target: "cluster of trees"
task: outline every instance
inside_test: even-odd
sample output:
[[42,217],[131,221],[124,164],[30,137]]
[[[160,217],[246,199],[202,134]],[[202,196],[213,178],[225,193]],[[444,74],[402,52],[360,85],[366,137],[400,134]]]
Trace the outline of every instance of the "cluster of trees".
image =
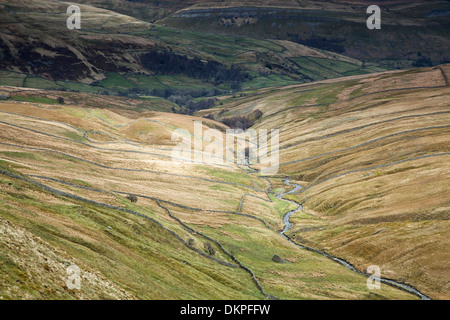
[[430,58],[429,57],[421,56],[419,59],[414,62],[413,66],[418,67],[422,67],[433,66],[433,64]]
[[144,95],[161,97],[167,99],[174,96],[190,96],[191,98],[210,97],[216,96],[224,93],[225,92],[216,88],[210,89],[206,88],[194,89],[181,89],[173,88],[155,89],[151,89],[143,87],[136,87],[134,88],[130,88],[126,90],[120,92],[120,95],[125,96],[133,96]]
[[191,110],[195,111],[199,110],[208,109],[214,107],[217,100],[218,99],[213,98],[209,99],[205,99],[197,102],[191,101],[185,106]]
[[[135,97],[142,95],[155,96],[162,97],[188,110],[185,113],[191,114],[198,110],[207,109],[215,106],[217,99],[212,97],[225,93],[217,88],[211,89],[178,89],[174,88],[158,89],[151,89],[139,87],[134,88],[130,88],[119,93],[120,96]],[[198,98],[207,98],[198,101]]]
[[176,95],[168,98],[168,100],[173,102],[180,106],[184,107],[188,110],[187,114],[191,114],[199,110],[212,108],[214,106],[217,99],[214,98],[201,100],[196,102],[191,96],[184,96]]
[[246,130],[252,127],[256,122],[258,120],[262,117],[263,113],[259,110],[256,110],[246,116],[239,116],[223,119],[222,122],[226,125],[233,129],[239,129]]
[[144,67],[157,74],[171,75],[182,74],[194,78],[212,82],[216,85],[226,82],[230,83],[235,87],[239,87],[239,85],[249,77],[248,73],[242,71],[238,66],[232,65],[230,68],[216,61],[204,61],[198,58],[199,57],[190,58],[184,55],[180,55],[167,51],[151,51],[141,56],[141,62]]
[[324,37],[317,36],[313,36],[307,39],[302,39],[298,34],[290,33],[286,33],[287,39],[294,42],[307,46],[321,49],[338,53],[345,53],[345,48],[341,44],[345,39],[328,39]]
[[131,195],[127,195],[127,199],[131,202],[133,203],[137,203],[138,199],[136,195],[129,194]]

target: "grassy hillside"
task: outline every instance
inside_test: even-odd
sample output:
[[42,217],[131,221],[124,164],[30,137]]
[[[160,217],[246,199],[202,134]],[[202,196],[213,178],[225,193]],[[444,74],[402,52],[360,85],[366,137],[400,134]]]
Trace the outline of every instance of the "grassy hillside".
[[[450,298],[448,257],[450,156],[449,132],[450,64],[395,70],[448,62],[448,1],[383,1],[383,30],[369,32],[365,25],[367,1],[281,1],[249,2],[188,0],[139,1],[111,0],[79,1],[83,16],[81,31],[66,29],[67,3],[55,0],[19,1],[0,0],[0,251],[0,299],[416,299],[421,295],[398,287],[405,284],[436,300]],[[172,162],[173,132],[178,129],[188,130],[191,141],[206,140],[194,134],[194,121],[203,121],[202,130],[235,128],[280,129],[280,165],[277,175],[265,177],[252,168],[229,164],[216,165],[189,163],[180,155],[181,164]],[[379,291],[367,288],[365,272],[370,265],[380,265],[382,278],[396,280],[397,286],[384,283]],[[66,283],[68,267],[75,265],[82,270],[82,290],[70,290]],[[302,204],[302,210],[290,215],[291,228],[283,233],[286,214]]]
[[[194,98],[227,94],[231,91],[286,85],[354,74],[362,74],[385,70],[391,67],[383,67],[375,62],[366,63],[335,53],[314,49],[288,41],[276,41],[257,38],[251,35],[222,35],[171,28],[163,24],[154,24],[112,11],[94,7],[99,3],[87,3],[81,6],[83,24],[81,30],[70,30],[66,29],[67,5],[57,1],[28,1],[24,2],[4,1],[0,3],[0,16],[2,23],[0,34],[0,54],[1,84],[40,89],[78,91],[90,93],[107,93],[117,95],[155,95],[166,98],[172,95],[190,95]],[[199,66],[181,71],[169,70],[159,65],[181,65],[185,57],[211,63],[204,68],[210,68],[214,62],[217,69],[212,68],[209,76],[199,76],[191,75]],[[147,61],[145,57],[149,54],[160,58]],[[239,70],[241,74],[229,75],[231,69]],[[217,70],[220,65],[221,78]],[[173,62],[166,64],[166,59]]]
[[220,108],[200,112],[199,115],[209,114],[219,119],[245,115],[255,110],[263,111],[263,115],[253,128],[280,128],[280,177],[288,177],[305,187],[289,197],[303,204],[304,212],[291,217],[294,227],[289,234],[299,243],[329,252],[346,259],[359,268],[364,269],[373,264],[380,266],[385,276],[407,282],[436,298],[449,298],[447,253],[449,224],[449,119],[449,93],[448,80],[450,65],[444,65],[436,68],[418,69],[401,72],[390,72],[363,78],[359,77],[323,81],[310,85],[293,86],[288,88],[249,94],[234,101],[227,102]]
[[[160,1],[158,5],[144,2],[132,3],[118,0],[80,1],[83,25],[81,31],[66,29],[67,5],[58,1],[5,1],[0,2],[2,27],[0,34],[0,68],[3,73],[1,84],[22,86],[32,88],[67,90],[94,93],[158,95],[167,98],[162,90],[183,90],[183,83],[193,83],[193,87],[221,94],[234,90],[279,86],[406,67],[432,64],[448,61],[448,46],[446,16],[448,3],[441,1],[429,2],[425,5],[418,2],[407,5],[402,1],[385,2],[383,14],[383,31],[369,31],[365,26],[365,5],[358,1],[348,5],[318,1],[290,2],[269,1],[262,6],[246,1],[246,7],[231,1],[208,3],[204,1]],[[217,78],[197,78],[181,73],[157,73],[152,67],[162,61],[144,63],[144,55],[155,52],[162,53],[176,60],[185,56],[218,63],[226,70],[233,67],[241,70],[244,74],[231,80],[221,80]],[[140,15],[144,8],[155,13],[161,20],[150,19],[151,13]]]
[[448,50],[449,40],[447,35],[450,7],[447,1],[383,1],[380,5],[382,9],[382,30],[367,30],[366,21],[369,16],[366,12],[367,7],[372,4],[365,1],[342,2],[338,1],[292,1],[282,2],[278,1],[238,3],[234,1],[219,2],[201,3],[178,11],[163,19],[163,23],[176,28],[201,32],[210,32],[220,34],[229,34],[294,41],[312,47],[344,54],[353,58],[379,62],[392,67],[402,68],[414,65],[449,62]]
[[[94,108],[78,103],[64,105],[22,101],[7,101],[0,104],[1,121],[0,164],[0,215],[2,255],[0,297],[7,298],[48,299],[52,298],[97,299],[260,299],[269,298],[292,299],[416,299],[413,295],[389,286],[382,286],[381,291],[366,288],[366,278],[316,253],[300,249],[287,241],[277,232],[283,228],[282,216],[293,206],[266,193],[271,186],[267,181],[234,166],[173,165],[170,156],[172,146],[171,133],[176,127],[192,130],[195,117],[154,112],[140,113],[128,111],[118,113],[115,108]],[[75,264],[82,269],[82,291],[69,290],[65,283],[65,268]],[[281,264],[271,261],[276,253],[289,263]],[[205,125],[223,127],[220,123],[203,119]],[[131,194],[137,196],[137,203],[132,203],[126,197]],[[215,251],[205,250],[205,243],[209,244]]]

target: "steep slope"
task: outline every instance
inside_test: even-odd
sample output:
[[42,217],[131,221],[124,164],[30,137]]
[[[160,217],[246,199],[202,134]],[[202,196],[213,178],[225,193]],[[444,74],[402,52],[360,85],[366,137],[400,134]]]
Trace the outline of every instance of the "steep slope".
[[89,6],[82,6],[82,20],[84,32],[69,30],[66,25],[66,21],[69,16],[66,12],[68,5],[57,1],[1,1],[0,6],[1,23],[0,42],[1,56],[0,63],[0,68],[23,73],[41,75],[48,79],[67,80],[74,80],[85,83],[90,83],[104,78],[104,73],[113,71],[128,72],[140,72],[142,68],[136,58],[124,51],[139,50],[155,50],[155,42],[146,39],[125,35],[118,34],[124,25],[129,32],[149,29],[149,23],[145,23],[123,15]]
[[[366,288],[366,277],[320,255],[294,246],[277,232],[283,228],[282,217],[292,206],[269,193],[271,183],[233,165],[222,166],[189,164],[173,165],[170,154],[175,142],[170,140],[174,128],[183,128],[192,132],[194,120],[203,120],[205,126],[225,128],[222,124],[210,120],[166,113],[139,113],[132,111],[120,114],[106,108],[101,109],[75,105],[65,105],[20,101],[0,102],[0,159],[0,220],[2,232],[0,282],[0,296],[4,298],[89,298],[188,299],[259,299],[269,298],[298,299],[415,299],[413,295],[385,285],[379,292]],[[65,268],[76,264],[82,271],[81,291],[67,289]],[[281,264],[271,261],[275,253],[289,263]],[[138,202],[129,202],[128,195],[136,195]]]
[[[448,285],[448,263],[449,201],[450,157],[449,126],[449,86],[450,65],[432,68],[387,73],[371,76],[329,80],[308,85],[294,86],[278,90],[262,91],[257,95],[250,94],[230,103],[225,101],[222,108],[199,112],[222,120],[245,115],[255,110],[263,111],[263,115],[253,128],[264,129],[280,128],[280,177],[288,177],[304,188],[286,196],[303,204],[304,212],[291,216],[294,226],[288,234],[298,243],[320,249],[345,259],[364,271],[369,265],[380,265],[383,275],[409,283],[434,298],[448,299],[450,293]],[[280,180],[277,186],[285,187]]]
[[[385,69],[441,63],[449,60],[448,52],[448,2],[440,1],[420,2],[390,1],[383,4],[383,31],[369,31],[365,26],[365,2],[359,1],[348,3],[314,1],[290,2],[269,1],[263,4],[247,2],[245,7],[235,2],[225,1],[220,3],[168,1],[157,4],[122,1],[84,1],[81,5],[83,26],[80,32],[66,29],[67,4],[59,1],[21,1],[1,0],[0,5],[1,30],[0,35],[0,68],[27,74],[34,74],[50,80],[70,80],[89,84],[111,77],[116,82],[117,75],[110,73],[151,75],[162,71],[151,67],[161,62],[161,58],[145,63],[143,55],[158,52],[177,60],[184,56],[220,63],[225,70],[233,66],[249,73],[247,77],[239,77],[220,79],[206,79],[203,75],[199,80],[227,84],[220,89],[229,89],[232,82],[249,82],[248,87],[265,87],[275,85],[286,85],[293,80],[305,82],[354,74],[368,73]],[[152,20],[138,16],[144,7],[164,11],[171,15],[153,25]],[[115,84],[119,91],[142,86],[128,79]],[[145,88],[157,89],[158,81],[144,77]],[[240,88],[236,83],[234,89]],[[266,39],[280,40],[275,42]]]
[[0,67],[3,79],[0,83],[4,85],[15,85],[33,88],[79,91],[128,95],[156,95],[167,98],[171,95],[184,94],[188,91],[204,91],[189,94],[194,97],[215,95],[233,90],[285,85],[353,74],[362,74],[386,70],[375,63],[363,63],[359,60],[287,41],[276,41],[229,35],[217,35],[186,31],[153,24],[113,11],[93,7],[97,3],[81,5],[82,23],[81,30],[67,30],[66,19],[70,16],[66,12],[68,4],[56,1],[17,1],[5,0],[0,2],[0,18],[2,27],[0,31]]
[[215,2],[198,4],[181,10],[162,20],[167,25],[181,29],[203,32],[210,32],[276,39],[288,40],[314,47],[343,54],[361,60],[376,61],[392,67],[401,68],[413,65],[435,64],[449,62],[450,58],[448,53],[449,41],[448,37],[450,6],[448,1],[383,1],[380,5],[382,9],[382,30],[367,30],[366,21],[369,16],[366,12],[367,6],[375,4],[369,1],[295,1],[279,2],[275,1],[238,3],[232,0],[219,3]]

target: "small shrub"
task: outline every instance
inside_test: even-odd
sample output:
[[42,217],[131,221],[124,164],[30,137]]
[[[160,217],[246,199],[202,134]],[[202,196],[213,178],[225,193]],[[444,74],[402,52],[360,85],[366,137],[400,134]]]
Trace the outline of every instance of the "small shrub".
[[131,195],[131,194],[127,196],[127,199],[131,201],[129,202],[136,203],[137,203],[138,199],[136,195]]
[[215,250],[213,246],[208,242],[207,242],[205,243],[204,244],[204,248],[209,255],[211,256],[215,255]]
[[274,255],[272,259],[273,262],[278,263],[282,263],[280,264],[286,263],[286,261],[277,255]]

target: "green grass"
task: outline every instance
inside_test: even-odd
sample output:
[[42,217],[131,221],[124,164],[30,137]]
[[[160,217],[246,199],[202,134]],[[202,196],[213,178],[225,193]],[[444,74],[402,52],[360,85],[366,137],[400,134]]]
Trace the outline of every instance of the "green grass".
[[[317,254],[298,249],[292,246],[284,244],[280,236],[276,233],[260,227],[258,223],[241,217],[231,217],[229,223],[217,228],[201,226],[201,232],[216,238],[245,265],[250,266],[252,270],[260,281],[264,289],[271,294],[286,299],[328,299],[332,298],[339,299],[354,297],[361,299],[370,299],[371,295],[370,291],[366,286],[366,278],[355,273]],[[402,298],[413,298],[412,296],[386,286],[383,286],[381,291],[376,293],[385,299],[395,296]],[[275,253],[285,259],[294,259],[297,261],[279,265],[271,260]],[[229,234],[235,235],[232,237],[225,236]],[[338,291],[334,285],[340,286]],[[324,276],[315,276],[317,274]]]
[[338,77],[343,75],[316,62],[315,62],[314,58],[304,57],[300,57],[298,58],[293,58],[293,59],[299,67],[301,73],[303,70],[311,76],[312,74],[314,80],[320,80],[324,79]]
[[188,89],[192,90],[199,89],[213,89],[214,87],[211,83],[202,82],[201,80],[195,79],[180,75],[159,75],[155,77],[167,87],[178,89]]
[[35,154],[26,152],[19,152],[5,151],[1,151],[0,153],[4,155],[4,156],[16,158],[33,160],[39,159],[38,158]]
[[75,108],[67,107],[63,107],[62,112],[75,117],[82,119],[90,119],[88,120],[94,119],[94,116],[90,113],[86,111],[86,109]]
[[132,83],[137,87],[156,89],[163,89],[167,88],[167,86],[159,80],[157,76],[153,75],[127,75],[126,77],[128,81]]
[[[261,299],[262,297],[248,275],[241,269],[231,269],[217,264],[194,253],[185,247],[170,234],[152,222],[133,215],[85,203],[59,198],[67,204],[54,204],[43,202],[33,197],[23,198],[16,194],[8,194],[0,191],[0,224],[5,219],[38,237],[53,248],[61,251],[58,257],[60,264],[75,260],[82,270],[95,270],[113,283],[133,294],[139,299],[221,299],[227,297],[231,299]],[[60,299],[77,298],[76,293],[63,290],[57,280],[58,274],[48,278],[48,272],[41,271],[38,261],[28,261],[36,264],[26,272],[17,265],[10,257],[27,261],[27,256],[20,257],[6,248],[0,243],[0,270],[8,277],[0,277],[0,297],[9,298],[17,298],[17,291],[41,299]],[[109,299],[105,292],[96,292],[86,285],[81,287],[84,295],[92,298]],[[68,225],[50,225],[48,220],[37,219],[39,212],[44,212],[55,219],[67,221]],[[33,196],[37,196],[42,191],[38,188],[23,182],[5,179],[21,186],[25,191],[34,190]],[[26,206],[34,215],[14,214]],[[5,294],[4,288],[12,288],[12,295]],[[199,237],[195,242],[201,247],[203,242]],[[136,207],[139,211],[149,213],[149,210]],[[84,236],[89,234],[96,236],[91,239]],[[48,290],[41,290],[44,282]],[[47,252],[42,250],[42,255],[46,256]],[[74,230],[78,235],[73,234]]]
[[[48,193],[33,185],[0,175],[0,225],[5,220],[39,238],[58,252],[58,264],[75,263],[85,270],[95,270],[113,283],[125,289],[141,299],[263,299],[250,277],[243,269],[232,269],[221,266],[190,251],[166,231],[150,221],[127,213],[101,207],[92,204],[57,196],[54,201],[46,201],[41,199],[54,199]],[[321,256],[296,248],[285,241],[276,231],[267,229],[258,221],[241,216],[227,215],[226,222],[217,227],[196,224],[192,227],[219,241],[228,250],[253,271],[263,287],[268,293],[287,299],[310,298],[331,298],[356,297],[361,299],[370,298],[370,293],[365,284],[365,278]],[[0,288],[14,288],[9,295],[0,289],[0,297],[17,298],[19,292],[41,299],[60,299],[77,298],[76,294],[61,289],[57,274],[45,272],[40,265],[27,254],[16,254],[3,241],[0,245],[1,271],[9,276],[0,278]],[[184,239],[193,238],[197,248],[201,249],[205,240],[197,235],[188,233],[153,202],[141,200],[134,204],[122,196],[115,197],[110,195],[108,203],[137,211],[153,218],[177,233]],[[286,212],[292,209],[292,205],[272,197],[271,209],[279,222]],[[229,174],[226,170],[198,167],[217,177],[227,176],[240,183],[248,176],[240,172]],[[378,294],[384,298],[397,297],[410,298],[410,296],[384,286]],[[106,292],[89,290],[89,286],[82,286],[85,296],[91,298],[109,298]],[[32,266],[26,276],[12,258],[28,261]],[[276,264],[270,260],[274,254],[296,261],[285,264]],[[62,187],[89,198],[96,198],[94,193],[76,190],[66,186]],[[4,192],[10,182],[14,183],[14,190]],[[226,259],[216,246],[217,258]],[[91,185],[83,181],[73,181],[79,185]],[[10,166],[5,162],[0,162],[0,168]],[[47,250],[40,250],[43,257],[47,257]],[[326,276],[317,277],[313,274],[322,274]],[[42,283],[48,286],[43,290]],[[184,214],[190,214],[178,208]],[[255,216],[259,212],[250,212]]]
[[212,84],[196,79],[181,75],[143,75],[129,74],[107,73],[105,79],[90,88],[96,88],[100,90],[99,88],[103,88],[106,90],[115,90],[121,92],[131,88],[142,88],[150,90],[159,89],[157,90],[168,89],[182,89],[187,90],[210,89],[217,88]]
[[111,113],[107,112],[107,110],[97,109],[91,109],[89,113],[95,117],[110,125],[119,125],[121,124],[111,117]]
[[49,98],[43,97],[35,97],[31,96],[27,97],[19,96],[15,96],[11,97],[7,100],[18,101],[29,102],[33,103],[52,104],[59,104],[59,102],[57,100]]
[[369,72],[357,64],[341,61],[332,60],[320,58],[309,57],[308,59],[313,62],[319,66],[323,66],[326,70],[330,70],[340,75],[347,75],[362,74]]
[[310,104],[324,104],[328,105],[337,101],[337,96],[347,84],[338,83],[338,84],[323,85],[318,88],[311,91],[299,93],[296,97],[292,98],[289,103],[289,106],[300,106]]
[[123,76],[117,73],[108,73],[104,76],[107,78],[103,80],[98,83],[97,86],[106,88],[107,89],[112,89],[122,91],[127,89],[136,87],[135,85],[128,80]]
[[286,76],[273,74],[265,77],[261,76],[257,76],[249,81],[243,83],[242,88],[244,90],[259,89],[267,87],[278,87],[296,84],[300,83],[298,80],[294,80]]
[[[241,52],[256,51],[260,53],[266,53],[270,51],[275,52],[282,52],[282,47],[272,41],[262,40],[246,37],[239,37],[227,35],[208,34],[175,29],[161,26],[157,26],[157,36],[166,43],[189,49],[189,51],[203,54],[213,56],[222,62],[227,64],[243,62],[238,56]],[[154,31],[145,33],[138,33],[152,38],[156,36]]]
[[143,103],[138,104],[135,108],[132,109],[133,111],[142,112],[150,110],[156,111],[167,112],[172,112],[173,108],[178,111],[180,108],[178,105],[166,99],[160,97],[148,96],[139,96],[139,100],[143,100]]
[[308,57],[297,57],[292,59],[299,67],[301,73],[310,77],[314,80],[320,80],[354,75],[367,74],[367,73],[384,71],[387,70],[382,68],[368,64],[364,69],[359,64],[322,58]]
[[286,201],[283,201],[272,195],[270,195],[270,197],[274,203],[273,208],[273,209],[281,220],[283,220],[282,219],[286,213],[297,208],[297,206]]
[[63,134],[68,138],[79,142],[86,142],[86,138],[85,140],[84,136],[72,131],[68,131]]
[[71,183],[82,186],[87,187],[92,187],[92,184],[91,184],[87,182],[79,179],[73,179],[72,178]]
[[360,65],[361,64],[322,58],[308,57],[297,57],[292,59],[300,68],[299,72],[317,81],[318,80],[348,76],[365,74],[385,71],[391,69],[387,67],[381,67],[377,64],[367,63],[364,68]]
[[25,78],[25,75],[19,73],[0,70],[0,85],[13,86],[22,86],[23,82]]
[[225,170],[211,167],[207,166],[197,166],[197,170],[200,172],[204,172],[209,175],[213,178],[218,178],[225,181],[242,184],[249,186],[252,186],[252,183],[256,183],[262,187],[263,183],[258,180],[254,179],[247,175],[242,172],[232,172]]
[[81,83],[70,81],[65,82],[61,81],[56,81],[56,84],[68,90],[78,92],[82,92],[94,94],[100,93],[100,92],[105,90],[108,91],[105,87],[105,89],[99,88],[99,87]]
[[62,89],[60,88],[62,87],[55,83],[55,81],[50,80],[42,78],[43,77],[33,76],[27,76],[24,82],[24,87],[42,89]]

